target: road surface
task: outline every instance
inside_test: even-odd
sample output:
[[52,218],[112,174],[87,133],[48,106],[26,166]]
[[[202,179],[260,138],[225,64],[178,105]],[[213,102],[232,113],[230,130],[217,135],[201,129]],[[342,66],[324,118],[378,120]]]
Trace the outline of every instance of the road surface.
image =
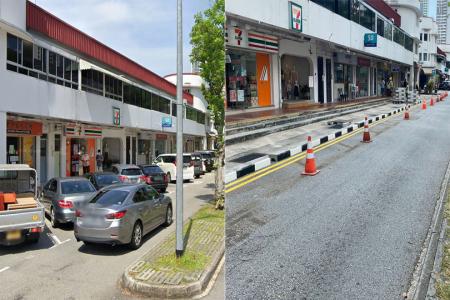
[[407,290],[430,223],[439,191],[450,157],[450,104],[448,100],[424,111],[416,109],[411,112],[412,120],[404,121],[401,116],[394,116],[376,126],[370,128],[373,142],[369,144],[361,143],[362,132],[316,153],[318,168],[322,171],[315,177],[303,177],[299,174],[304,170],[304,159],[276,170],[227,194],[226,253],[226,299],[400,299],[403,292]]

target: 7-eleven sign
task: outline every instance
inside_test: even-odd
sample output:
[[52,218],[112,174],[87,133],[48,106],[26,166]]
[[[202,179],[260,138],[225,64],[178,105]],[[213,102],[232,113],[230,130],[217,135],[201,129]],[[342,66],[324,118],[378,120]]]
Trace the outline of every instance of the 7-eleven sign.
[[291,29],[300,32],[302,32],[302,7],[292,2],[290,2],[290,9],[291,25]]
[[113,125],[114,125],[120,126],[121,120],[120,122],[121,117],[120,114],[120,108],[116,107],[113,107]]

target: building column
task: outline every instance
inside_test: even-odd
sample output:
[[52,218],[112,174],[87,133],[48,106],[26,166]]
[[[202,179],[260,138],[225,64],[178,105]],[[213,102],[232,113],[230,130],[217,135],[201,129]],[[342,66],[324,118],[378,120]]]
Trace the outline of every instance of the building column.
[[125,135],[121,137],[121,147],[122,151],[121,164],[125,164],[126,162],[126,135]]
[[7,160],[7,116],[6,112],[0,111],[0,164],[6,164]]
[[60,176],[62,177],[66,177],[66,158],[67,160],[66,153],[67,144],[66,141],[66,136],[63,134],[62,133],[60,140]]
[[49,124],[48,126],[47,141],[47,151],[46,155],[47,169],[47,178],[49,179],[55,177],[55,175],[60,175],[58,174],[54,174],[54,160],[53,155],[54,157],[55,141],[53,124]]

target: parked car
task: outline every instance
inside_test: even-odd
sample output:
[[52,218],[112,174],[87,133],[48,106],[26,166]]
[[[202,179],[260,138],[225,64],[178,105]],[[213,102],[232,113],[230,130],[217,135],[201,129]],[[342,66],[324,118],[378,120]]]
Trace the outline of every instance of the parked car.
[[138,167],[140,167],[145,177],[145,182],[150,185],[157,190],[163,193],[167,191],[166,190],[168,185],[168,178],[165,172],[157,165],[142,165]]
[[94,185],[94,187],[98,190],[99,190],[104,187],[107,186],[121,182],[121,181],[118,175],[114,173],[110,172],[97,172],[93,173],[89,173],[84,176]]
[[[166,173],[169,182],[176,180],[176,154],[163,154],[158,156],[154,162],[156,164]],[[190,154],[183,154],[183,180],[194,180],[194,167],[192,159]]]
[[441,90],[450,90],[450,82],[446,81],[445,81],[440,84],[438,89]]
[[144,174],[143,174],[141,169],[138,166],[129,164],[116,164],[112,166],[112,171],[113,173],[118,175],[121,182],[126,183],[143,183],[145,182],[144,178]]
[[61,178],[53,178],[48,181],[43,188],[41,198],[46,211],[49,214],[52,227],[58,227],[60,223],[69,223],[74,221],[75,217],[75,211],[90,200],[96,194],[96,189],[90,181],[83,177],[73,177]]
[[194,177],[196,178],[200,178],[200,176],[205,174],[206,170],[201,155],[196,153],[192,153],[191,156],[194,166]]
[[203,163],[204,163],[206,173],[207,172],[212,172],[210,171],[214,170],[214,158],[212,154],[208,151],[199,151],[195,153],[197,153],[201,155]]
[[85,206],[77,210],[74,231],[75,237],[77,241],[82,241],[86,244],[92,243],[117,244],[128,244],[133,250],[141,247],[143,236],[163,224],[169,226],[172,222],[172,218],[173,212],[171,198],[158,193],[154,188],[146,184],[121,184],[107,187],[99,191],[97,195]]

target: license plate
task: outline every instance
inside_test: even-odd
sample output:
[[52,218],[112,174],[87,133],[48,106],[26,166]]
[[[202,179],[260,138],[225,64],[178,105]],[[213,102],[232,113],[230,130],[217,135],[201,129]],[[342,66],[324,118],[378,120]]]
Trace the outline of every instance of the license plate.
[[6,233],[6,239],[9,240],[17,240],[21,238],[21,231],[11,231]]
[[154,181],[158,182],[163,180],[162,176],[154,176],[153,179]]

